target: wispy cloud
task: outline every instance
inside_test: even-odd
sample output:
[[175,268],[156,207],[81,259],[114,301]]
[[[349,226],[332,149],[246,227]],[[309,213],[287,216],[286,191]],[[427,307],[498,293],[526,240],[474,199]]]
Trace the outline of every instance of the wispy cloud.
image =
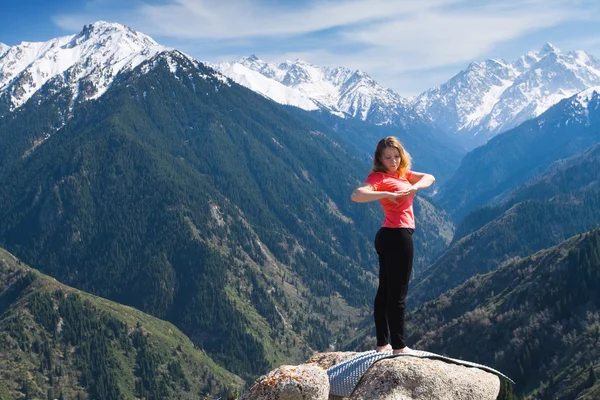
[[[393,70],[397,72],[436,68],[455,63],[474,60],[486,54],[498,44],[516,39],[530,32],[559,24],[571,18],[577,18],[576,14],[567,9],[559,8],[542,8],[536,3],[529,7],[521,7],[517,10],[508,8],[503,10],[482,8],[476,11],[464,10],[453,10],[449,11],[435,10],[414,14],[404,19],[391,21],[377,25],[348,30],[343,33],[344,40],[362,45],[361,58],[380,60],[379,67]],[[380,54],[386,54],[385,59]]]
[[588,19],[600,13],[600,6],[591,0],[577,0],[570,2],[555,0],[507,0],[500,2],[488,0],[317,0],[298,2],[279,2],[260,0],[175,0],[161,4],[138,3],[127,11],[114,7],[110,9],[99,6],[104,0],[96,0],[84,12],[77,14],[66,14],[55,16],[54,21],[66,30],[80,29],[83,24],[98,19],[105,19],[124,23],[157,39],[166,38],[174,48],[179,40],[189,50],[190,42],[197,41],[212,53],[203,55],[200,48],[194,56],[204,59],[233,54],[246,55],[253,52],[270,61],[283,55],[293,58],[302,58],[316,64],[339,65],[363,69],[378,79],[395,80],[400,74],[424,70],[434,70],[482,58],[497,46],[520,38],[531,33],[569,22]]
[[307,3],[291,2],[284,6],[245,0],[231,0],[227,1],[213,0],[177,0],[172,5],[146,6],[139,8],[150,29],[159,30],[164,34],[200,38],[221,39],[277,36],[281,35],[287,37],[366,23],[375,23],[415,12],[420,12],[446,4],[456,3],[465,0],[431,0],[424,2],[409,0],[360,0],[338,1],[315,1]]

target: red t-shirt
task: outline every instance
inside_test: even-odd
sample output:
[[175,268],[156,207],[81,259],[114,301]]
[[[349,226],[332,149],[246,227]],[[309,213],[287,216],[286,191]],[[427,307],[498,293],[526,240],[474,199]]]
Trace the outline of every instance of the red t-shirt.
[[[396,204],[387,199],[383,199],[379,200],[384,210],[384,218],[383,227],[398,228],[415,228],[415,222],[413,208],[413,196],[398,199]],[[412,186],[407,178],[411,174],[408,170],[405,177],[400,177],[396,174],[392,174],[379,172],[374,172],[368,175],[365,182],[370,184],[376,191],[393,192],[407,190]]]

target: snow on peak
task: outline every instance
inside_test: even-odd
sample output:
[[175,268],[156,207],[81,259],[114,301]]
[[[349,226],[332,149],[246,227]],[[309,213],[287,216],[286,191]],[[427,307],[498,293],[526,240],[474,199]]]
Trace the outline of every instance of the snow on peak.
[[0,42],[0,56],[1,56],[9,50],[10,46],[5,45],[5,44]]
[[573,97],[573,100],[578,103],[584,108],[588,108],[589,103],[593,98],[598,99],[600,95],[600,84],[599,86],[591,87],[579,93]]
[[538,55],[542,57],[552,53],[559,54],[561,53],[559,49],[555,46],[552,44],[548,42],[546,42],[538,52],[537,51]]
[[390,123],[401,111],[405,111],[408,101],[396,93],[379,85],[367,74],[359,70],[352,70],[341,67],[320,67],[300,59],[278,63],[269,63],[260,59],[255,55],[239,58],[237,61],[218,64],[215,68],[235,81],[280,103],[299,107],[308,110],[323,108],[339,116],[347,115],[380,124]]
[[600,106],[600,85],[598,86],[588,88],[572,96],[565,103],[563,117],[563,121],[560,121],[558,124],[564,123],[566,125],[575,124],[573,123],[584,124],[589,126],[590,122],[590,110],[592,109],[597,110]]
[[309,98],[294,90],[264,75],[243,63],[233,62],[235,63],[224,63],[210,66],[239,84],[279,103],[293,106],[308,110],[318,110],[318,105]]
[[572,96],[589,87],[600,85],[600,62],[590,55],[582,51],[563,53],[551,43],[547,43],[539,50],[529,52],[512,63],[501,60],[489,60],[471,63],[468,67],[439,87],[428,90],[415,98],[413,105],[418,112],[427,116],[450,134],[458,134],[470,148],[483,144],[491,137],[514,127],[528,119],[537,117],[559,101]]
[[64,79],[64,84],[71,87],[75,100],[79,95],[78,90],[81,79],[91,82],[94,92],[86,93],[83,99],[90,99],[100,97],[110,85],[115,76],[121,71],[134,68],[142,62],[167,49],[146,35],[135,31],[121,24],[102,21],[83,26],[82,31],[74,35],[56,38],[48,41],[35,43],[23,42],[18,45],[10,47],[0,58],[0,95],[8,94],[12,108],[18,108],[47,82],[52,79]]

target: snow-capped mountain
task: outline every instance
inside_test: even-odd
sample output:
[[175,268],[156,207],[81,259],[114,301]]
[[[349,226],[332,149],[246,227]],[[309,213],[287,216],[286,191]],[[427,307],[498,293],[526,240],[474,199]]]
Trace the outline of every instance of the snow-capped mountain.
[[[380,125],[415,126],[438,132],[434,125],[462,140],[466,147],[473,148],[484,143],[491,137],[538,116],[558,101],[600,84],[600,62],[583,51],[564,53],[548,43],[541,50],[529,52],[512,63],[500,59],[475,62],[441,86],[430,89],[409,101],[397,93],[380,85],[364,72],[340,67],[320,67],[300,60],[269,64],[252,55],[233,62],[209,65],[234,81],[278,102],[308,110],[324,109],[343,117],[351,117]],[[37,43],[24,42],[13,47],[0,43],[0,115],[19,108],[45,85],[54,94],[68,87],[70,107],[76,102],[97,98],[105,92],[119,73],[134,68],[144,61],[168,49],[147,36],[117,23],[99,21],[85,26],[80,33]]]
[[579,105],[581,110],[583,110],[583,112],[576,113],[574,116],[584,114],[586,120],[589,124],[589,118],[590,102],[595,101],[593,108],[596,109],[600,106],[599,98],[600,100],[600,86],[592,87],[581,92],[572,98],[572,102]]
[[600,62],[590,55],[582,51],[565,53],[548,43],[539,50],[530,52],[513,62],[507,62],[503,60],[490,60],[474,63],[442,85],[424,92],[414,100],[415,111],[428,116],[441,128],[449,133],[458,135],[468,147],[475,147],[484,143],[490,138],[541,114],[562,99],[570,97],[583,90],[600,84]]
[[300,91],[286,86],[281,83],[262,74],[240,63],[233,63],[225,63],[217,65],[212,65],[213,68],[217,69],[223,74],[234,80],[236,82],[277,102],[281,104],[290,105],[311,111],[320,109],[318,103]]
[[326,109],[339,116],[348,116],[378,124],[402,123],[403,119],[411,118],[410,103],[397,93],[380,85],[364,72],[341,67],[333,68],[316,66],[301,60],[289,61],[281,63],[268,63],[252,55],[236,61],[212,65],[216,69],[233,80],[280,103],[299,107],[307,110]]
[[592,87],[560,101],[538,116],[496,137],[470,152],[463,158],[458,169],[450,179],[441,186],[440,191],[436,194],[438,202],[458,220],[476,208],[503,201],[516,189],[527,181],[542,174],[553,163],[582,153],[592,146],[600,143],[600,86]]
[[10,47],[0,46],[0,95],[9,105],[9,112],[22,105],[47,82],[54,79],[57,89],[67,87],[71,89],[72,101],[80,101],[99,97],[104,93],[119,72],[133,68],[167,48],[157,43],[150,37],[119,24],[100,21],[85,26],[81,32],[74,35],[61,37],[38,43],[26,42]]
[[6,45],[5,44],[0,42],[0,56],[1,56],[11,47]]

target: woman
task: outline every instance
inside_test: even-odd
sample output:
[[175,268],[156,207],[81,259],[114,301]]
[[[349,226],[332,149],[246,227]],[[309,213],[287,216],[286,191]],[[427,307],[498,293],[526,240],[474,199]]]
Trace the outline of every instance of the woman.
[[404,319],[406,306],[405,302],[414,256],[412,236],[415,226],[412,202],[416,191],[431,186],[435,180],[433,175],[411,171],[411,158],[397,138],[390,136],[381,140],[376,147],[373,162],[373,169],[364,182],[355,189],[351,197],[353,201],[361,203],[379,200],[384,210],[384,221],[375,238],[375,246],[379,259],[379,284],[374,304],[374,315],[378,352],[392,350],[394,354],[409,354],[413,351],[404,342]]

